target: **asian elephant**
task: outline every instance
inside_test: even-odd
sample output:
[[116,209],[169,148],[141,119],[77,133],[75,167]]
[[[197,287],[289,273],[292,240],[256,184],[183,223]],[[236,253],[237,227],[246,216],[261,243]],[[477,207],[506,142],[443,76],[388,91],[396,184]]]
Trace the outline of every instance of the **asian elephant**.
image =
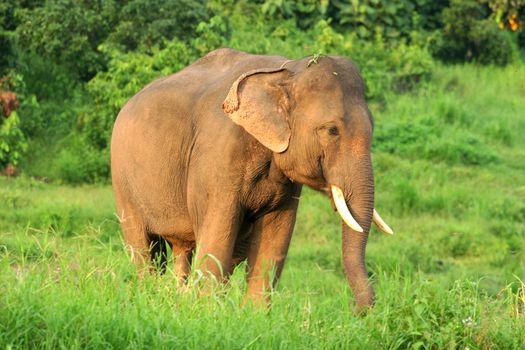
[[220,280],[225,280],[238,262],[247,259],[248,273],[247,300],[267,304],[267,293],[282,272],[294,225],[302,184],[328,195],[346,224],[342,224],[342,251],[345,272],[359,310],[365,309],[373,303],[374,293],[369,283],[365,263],[365,249],[372,220],[384,231],[392,233],[374,209],[374,181],[370,154],[373,123],[365,98],[365,85],[355,65],[344,57],[326,56],[289,60],[285,57],[253,55],[226,48],[215,50],[179,72],[152,82],[131,98],[119,113],[112,132],[111,151],[112,179],[118,213],[126,242],[140,271],[151,268],[151,260],[160,259],[161,268],[166,266],[166,243],[171,246],[175,261],[175,272],[184,282],[193,257],[201,270]]

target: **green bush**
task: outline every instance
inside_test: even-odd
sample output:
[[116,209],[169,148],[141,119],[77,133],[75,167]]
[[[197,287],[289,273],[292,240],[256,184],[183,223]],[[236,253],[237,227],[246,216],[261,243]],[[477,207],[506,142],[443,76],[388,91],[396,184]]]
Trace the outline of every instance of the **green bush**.
[[2,28],[0,24],[0,52],[2,53],[0,56],[0,78],[6,73],[7,69],[13,65],[12,62],[13,51],[12,44],[12,36]]
[[374,99],[383,99],[385,94],[391,91],[398,92],[403,92],[412,90],[416,88],[420,82],[428,80],[431,76],[433,68],[433,62],[430,55],[426,49],[415,45],[407,45],[403,43],[389,47],[385,43],[377,41],[373,43],[369,43],[361,41],[357,41],[357,45],[348,52],[348,56],[352,58],[359,66],[367,85],[367,97]]
[[443,20],[444,26],[437,44],[435,51],[436,56],[444,61],[455,62],[475,61],[484,64],[490,64],[505,65],[513,61],[516,54],[516,50],[514,40],[509,34],[498,28],[496,21],[488,18],[490,14],[488,7],[479,1],[475,0],[452,0],[450,6],[443,11]]
[[151,52],[156,47],[164,48],[165,44],[175,38],[187,42],[197,36],[197,28],[200,23],[206,20],[210,17],[203,0],[132,0],[125,2],[118,12],[117,24],[109,35],[105,43],[110,45],[114,45],[121,50],[126,51],[139,50],[143,52]]
[[19,10],[20,24],[16,29],[18,41],[20,47],[34,52],[57,63],[68,66],[74,74],[78,74],[83,80],[87,80],[100,70],[104,69],[104,57],[97,51],[97,47],[108,34],[115,21],[116,10],[114,2],[98,1],[52,0],[46,2],[41,6],[30,9],[23,9]]
[[416,31],[426,32],[436,29],[440,24],[440,12],[447,5],[448,1],[416,0],[391,1],[385,0],[367,0],[361,1],[353,0],[347,1],[285,0],[263,0],[261,8],[266,20],[292,20],[301,30],[310,29],[321,20],[326,20],[330,18],[334,20],[334,26],[342,32],[353,32],[358,38],[366,40],[373,40],[378,36],[382,36],[390,42],[398,42],[404,40],[411,40]]
[[71,184],[91,183],[100,182],[104,182],[108,180],[110,175],[109,166],[109,149],[97,150],[85,142],[80,137],[76,137],[68,147],[63,149],[58,155],[56,160],[56,164],[58,171],[58,176],[64,181]]
[[362,39],[368,40],[372,40],[378,35],[386,38],[390,41],[398,41],[401,39],[410,39],[413,31],[430,30],[434,29],[440,23],[437,15],[442,8],[446,6],[446,1],[428,1],[422,0],[418,1],[404,0],[400,1],[378,0],[367,0],[363,1],[351,0],[349,1],[334,1],[334,13],[340,26],[344,28],[348,26],[355,33]]
[[16,2],[18,0],[3,0],[0,4],[0,74],[0,78],[7,73],[8,69],[13,67],[16,60],[14,46],[15,36],[13,32],[18,24],[15,15],[18,6],[22,5]]
[[82,87],[71,75],[66,67],[59,65],[48,59],[44,59],[32,53],[18,52],[17,74],[21,77],[15,88],[20,100],[21,129],[29,137],[35,137],[44,136],[48,137],[65,136],[76,122],[79,105],[83,104],[82,97],[83,92]]
[[156,1],[142,0],[123,1],[51,0],[33,8],[20,8],[18,14],[20,22],[16,29],[19,47],[33,52],[58,64],[69,67],[72,73],[77,75],[84,81],[88,81],[97,73],[106,69],[106,56],[97,48],[102,44],[114,46],[120,50],[127,51],[139,50],[150,53],[156,48],[163,48],[165,44],[174,38],[184,41],[189,41],[196,36],[196,26],[210,17],[203,0],[182,0]]
[[331,15],[332,7],[329,1],[307,0],[265,0],[261,7],[262,12],[266,15],[267,18],[273,19],[277,18],[284,19],[293,19],[299,28],[306,29],[311,27],[320,20],[326,19],[328,15]]
[[27,148],[27,142],[25,137],[20,128],[20,120],[16,111],[11,113],[10,117],[6,119],[0,116],[0,170],[6,167],[8,164],[17,165]]

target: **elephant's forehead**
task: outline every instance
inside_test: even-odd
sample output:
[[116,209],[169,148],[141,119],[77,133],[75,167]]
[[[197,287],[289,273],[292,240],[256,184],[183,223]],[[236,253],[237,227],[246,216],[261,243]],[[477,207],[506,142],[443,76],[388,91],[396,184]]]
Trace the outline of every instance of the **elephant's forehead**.
[[301,63],[306,65],[305,69],[302,72],[301,77],[310,84],[325,86],[329,86],[336,85],[344,87],[350,87],[355,90],[363,90],[364,86],[364,82],[359,73],[357,66],[349,60],[341,57],[334,57],[329,56],[325,57],[321,57],[316,63],[310,63],[310,61],[305,61]]
[[342,118],[348,117],[352,114],[362,111],[362,106],[366,106],[366,101],[362,95],[352,90],[348,85],[338,81],[328,81],[328,79],[309,79],[308,81],[314,85],[308,86],[303,86],[296,96],[296,104],[299,109],[305,109],[316,114],[320,112],[324,114],[329,114],[333,117]]
[[296,86],[297,92],[302,96],[306,96],[311,99],[315,99],[324,103],[339,103],[364,100],[364,87],[361,79],[355,79],[342,69],[340,74],[335,70],[324,69],[310,72],[306,71],[297,79]]
[[329,88],[337,89],[341,87],[341,82],[338,78],[337,72],[333,68],[326,65],[322,67],[320,65],[313,68],[308,68],[301,73],[298,77],[297,82],[300,86],[314,91],[320,91],[325,90]]
[[310,90],[307,94],[300,97],[296,102],[295,113],[299,114],[304,121],[309,121],[317,124],[324,121],[325,122],[344,119],[347,114],[345,111],[345,102],[341,90],[332,90],[332,93],[328,93],[330,90],[322,90],[314,91]]

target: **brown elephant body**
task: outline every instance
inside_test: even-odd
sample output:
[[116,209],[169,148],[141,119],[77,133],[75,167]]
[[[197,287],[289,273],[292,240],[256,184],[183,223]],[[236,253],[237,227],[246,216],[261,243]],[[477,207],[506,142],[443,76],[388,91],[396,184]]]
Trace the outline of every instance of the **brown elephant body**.
[[370,159],[372,121],[364,97],[364,85],[354,65],[348,60],[338,57],[322,57],[314,62],[309,58],[291,62],[285,57],[252,55],[229,49],[218,49],[177,73],[155,81],[136,94],[120,111],[114,127],[111,146],[112,178],[118,212],[126,241],[137,264],[146,269],[156,258],[165,267],[166,254],[165,241],[172,247],[176,271],[182,282],[188,274],[193,253],[198,246],[195,266],[219,279],[226,278],[238,261],[248,260],[248,296],[255,301],[264,300],[264,294],[278,278],[283,266],[292,234],[302,183],[328,194],[332,183],[343,189],[345,199],[364,232],[356,232],[343,225],[343,252],[345,269],[359,305],[371,305],[374,293],[367,281],[364,253],[373,210],[373,178]]

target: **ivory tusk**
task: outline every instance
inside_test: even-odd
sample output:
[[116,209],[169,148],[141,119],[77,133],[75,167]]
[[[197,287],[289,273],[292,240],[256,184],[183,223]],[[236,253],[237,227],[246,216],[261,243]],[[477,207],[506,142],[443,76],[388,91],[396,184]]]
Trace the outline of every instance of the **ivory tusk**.
[[394,233],[392,229],[388,226],[380,216],[378,212],[374,209],[373,212],[373,221],[381,231],[387,234],[393,235]]
[[336,207],[339,214],[343,220],[349,227],[355,231],[359,232],[363,232],[362,228],[352,216],[348,208],[344,197],[343,192],[340,188],[334,185],[331,185],[331,190],[333,199]]

